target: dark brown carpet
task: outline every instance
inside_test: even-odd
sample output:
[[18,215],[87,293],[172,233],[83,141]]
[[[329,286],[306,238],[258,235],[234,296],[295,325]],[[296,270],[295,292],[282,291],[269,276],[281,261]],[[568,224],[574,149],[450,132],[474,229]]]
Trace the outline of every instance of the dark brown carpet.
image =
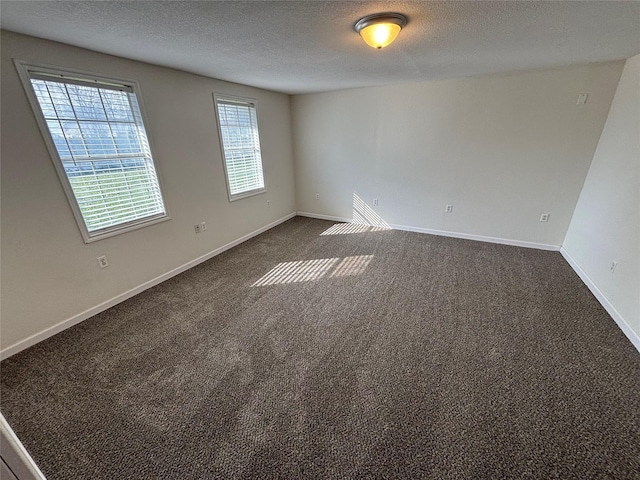
[[49,479],[207,479],[211,478],[430,479],[640,479],[640,356],[558,253],[396,231],[342,232],[355,227],[333,227],[334,235],[322,235],[333,222],[296,218],[3,362],[1,410]]

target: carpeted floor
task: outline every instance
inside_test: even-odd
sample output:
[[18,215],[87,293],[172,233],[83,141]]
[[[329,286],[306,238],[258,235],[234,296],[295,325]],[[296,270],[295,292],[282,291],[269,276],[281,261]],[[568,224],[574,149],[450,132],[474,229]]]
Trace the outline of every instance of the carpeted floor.
[[379,231],[298,217],[3,362],[1,410],[49,479],[315,479],[525,479],[640,479],[640,355],[558,253],[397,231]]

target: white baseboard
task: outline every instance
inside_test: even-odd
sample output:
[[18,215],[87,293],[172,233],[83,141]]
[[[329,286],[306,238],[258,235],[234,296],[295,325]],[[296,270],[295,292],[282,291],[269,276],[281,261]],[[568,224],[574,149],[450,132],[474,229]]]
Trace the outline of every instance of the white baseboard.
[[4,462],[10,470],[7,477],[22,480],[47,480],[6,420],[4,416],[0,413],[0,462]]
[[298,211],[296,215],[311,218],[326,220],[339,222],[350,223],[354,220],[346,218],[320,214],[305,212]]
[[296,216],[296,211],[282,218],[275,221],[237,239],[208,253],[169,271],[136,287],[69,318],[43,331],[26,338],[0,351],[0,360],[3,360],[60,332],[89,318],[138,294],[207,260],[288,220]]
[[560,245],[554,245],[531,242],[519,240],[470,234],[455,232],[430,229],[418,227],[395,225],[389,225],[394,229],[434,235],[450,237],[477,241],[530,248],[551,251],[560,251]]
[[593,294],[599,302],[614,320],[623,332],[640,353],[640,336],[630,326],[623,317],[587,274],[567,251],[564,247],[561,247],[560,252],[565,259]]
[[[391,229],[421,233],[457,238],[500,244],[530,248],[551,251],[560,251],[560,245],[554,245],[493,237],[484,236],[432,229],[394,224],[388,224]],[[352,219],[299,211],[296,213],[300,216],[340,222],[352,222]]]

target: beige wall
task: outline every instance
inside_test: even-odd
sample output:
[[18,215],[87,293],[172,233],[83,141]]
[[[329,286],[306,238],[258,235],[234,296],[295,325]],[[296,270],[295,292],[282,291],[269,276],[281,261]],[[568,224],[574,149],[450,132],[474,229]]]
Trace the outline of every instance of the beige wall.
[[[291,149],[290,108],[288,96],[128,60],[8,32],[2,32],[1,107],[1,209],[1,349],[6,348],[191,261],[295,211],[293,164]],[[172,220],[88,244],[83,241],[12,62],[12,58],[88,71],[93,73],[138,80],[148,122],[148,133],[155,146],[156,161],[164,183],[166,203]],[[257,98],[267,193],[233,202],[228,201],[212,97],[213,91]],[[192,225],[206,220],[209,230],[196,236]],[[98,266],[95,257],[105,254],[111,265],[102,271]]]
[[[513,74],[373,88],[366,88],[297,96],[292,98],[292,111],[297,203],[298,211],[351,219],[355,192],[388,224],[554,246],[561,245],[598,141],[623,66],[622,62],[575,66]],[[587,105],[575,105],[580,92],[589,92]],[[539,223],[540,213],[551,213],[549,223]],[[453,214],[444,214],[445,204],[454,205]],[[372,207],[373,198],[379,199],[379,207]]]
[[[640,339],[640,54],[627,60],[604,128],[565,239],[563,247],[579,267],[635,333],[636,338]],[[613,261],[619,262],[613,274],[609,269]]]

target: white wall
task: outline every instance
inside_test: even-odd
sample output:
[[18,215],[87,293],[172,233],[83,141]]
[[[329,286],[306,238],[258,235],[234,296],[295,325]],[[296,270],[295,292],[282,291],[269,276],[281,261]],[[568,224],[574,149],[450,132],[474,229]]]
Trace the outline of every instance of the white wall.
[[[7,348],[254,231],[295,211],[295,204],[289,96],[207,78],[3,31],[2,35],[1,92],[1,207],[1,235],[2,257],[1,282],[1,349]],[[155,146],[156,161],[164,182],[166,203],[172,220],[88,244],[83,241],[12,62],[12,58],[138,80],[148,120],[148,132]],[[267,193],[229,203],[227,196],[212,96],[213,91],[257,98]],[[97,266],[96,256],[107,254],[111,266],[103,270]],[[195,236],[193,224],[206,220],[209,230]]]
[[[601,294],[635,333],[636,345],[640,350],[640,265],[640,54],[627,60],[604,128],[565,239],[563,248],[586,278],[589,285],[598,289]],[[612,261],[619,262],[613,274],[609,271]]]
[[[298,211],[337,217],[352,218],[354,192],[371,207],[373,198],[379,198],[379,205],[372,210],[389,224],[520,241],[559,247],[563,240],[597,143],[623,66],[621,61],[493,76],[373,88],[366,88],[297,96],[292,98],[292,112],[297,203]],[[589,92],[587,105],[575,105],[579,92]],[[539,223],[543,211],[552,214],[548,223]],[[454,213],[444,214],[445,204],[454,204]]]

